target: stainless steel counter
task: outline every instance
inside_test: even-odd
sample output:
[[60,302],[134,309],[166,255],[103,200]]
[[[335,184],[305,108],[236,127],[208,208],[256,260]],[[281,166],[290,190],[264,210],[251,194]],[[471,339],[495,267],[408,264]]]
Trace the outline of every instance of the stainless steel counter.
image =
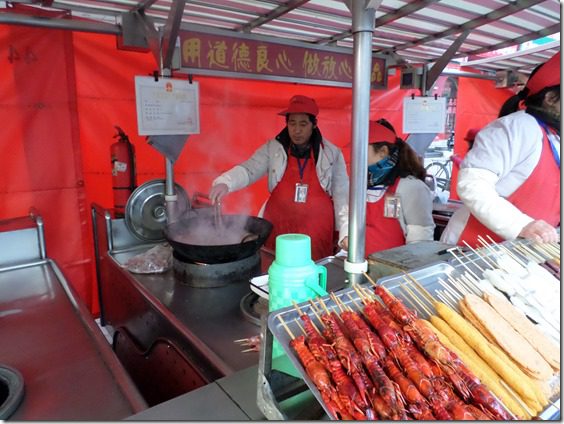
[[[22,374],[24,382],[24,394],[22,402],[8,419],[15,420],[118,420],[147,408],[146,404],[115,356],[89,313],[77,297],[54,262],[45,257],[42,232],[34,228],[23,228],[4,232],[0,227],[0,323],[2,339],[0,346],[0,363],[16,369]],[[35,226],[28,217],[20,219],[24,226]]]
[[[219,373],[226,375],[258,363],[258,356],[256,352],[241,353],[241,349],[233,340],[259,335],[260,327],[244,319],[239,304],[244,295],[250,292],[248,280],[233,282],[222,287],[210,288],[200,288],[192,287],[175,279],[172,269],[162,274],[133,274],[120,267],[131,257],[147,249],[143,247],[124,252],[111,254],[110,259],[115,262],[111,265],[113,278],[123,277],[138,290],[186,336]],[[139,328],[138,336],[141,342],[151,343],[151,340],[143,340],[145,326],[142,315],[128,323],[130,331]],[[114,299],[109,301],[120,301],[124,299]]]
[[[257,352],[242,352],[242,348],[233,341],[261,334],[261,328],[246,319],[240,308],[241,298],[251,293],[249,280],[233,281],[223,287],[205,288],[193,287],[177,280],[172,270],[159,274],[134,274],[121,267],[129,258],[152,247],[132,238],[122,220],[111,217],[108,211],[95,206],[93,210],[93,219],[96,236],[99,280],[103,322],[113,327],[116,331],[127,335],[128,344],[135,347],[125,349],[135,353],[122,353],[114,342],[114,348],[138,384],[147,388],[141,389],[150,405],[155,405],[255,365],[260,361]],[[150,372],[146,365],[142,368],[135,365],[132,356],[150,358],[158,341],[165,341],[173,350],[179,361],[185,363],[182,372],[187,368],[191,378],[196,383],[184,385],[180,381],[176,388],[172,388],[169,380],[162,370],[154,370],[155,378],[149,381],[145,376]],[[328,288],[341,288],[345,281],[342,259],[327,257]],[[262,249],[260,253],[262,273],[266,272],[273,259],[272,252]],[[178,380],[179,370],[171,370],[170,374]],[[158,393],[147,393],[158,385]],[[171,362],[169,358],[165,360],[156,359],[155,362]]]

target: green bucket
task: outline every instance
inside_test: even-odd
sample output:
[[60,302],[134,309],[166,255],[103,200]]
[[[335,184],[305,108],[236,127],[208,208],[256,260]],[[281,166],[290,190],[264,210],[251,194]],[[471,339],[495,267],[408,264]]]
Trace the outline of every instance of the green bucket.
[[[300,303],[319,296],[327,295],[326,287],[327,283],[327,270],[324,266],[315,264],[311,258],[311,238],[303,234],[283,234],[276,237],[275,258],[268,271],[269,279],[269,311],[273,311],[290,306],[295,302]],[[273,358],[284,354],[282,347],[275,341],[273,345]]]

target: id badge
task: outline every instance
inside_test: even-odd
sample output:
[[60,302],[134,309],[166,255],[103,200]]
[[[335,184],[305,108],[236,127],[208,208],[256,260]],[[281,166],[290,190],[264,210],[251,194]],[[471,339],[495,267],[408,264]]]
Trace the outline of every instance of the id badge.
[[307,201],[308,185],[309,184],[296,183],[296,187],[295,192],[294,201],[298,203],[304,203]]
[[388,218],[399,218],[401,209],[401,201],[399,196],[393,195],[389,195],[385,197],[384,212],[384,216]]

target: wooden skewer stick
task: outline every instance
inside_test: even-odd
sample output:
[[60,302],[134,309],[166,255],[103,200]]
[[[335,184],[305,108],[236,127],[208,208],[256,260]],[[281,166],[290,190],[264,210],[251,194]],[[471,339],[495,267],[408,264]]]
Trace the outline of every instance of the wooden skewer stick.
[[296,300],[292,300],[292,303],[294,307],[300,316],[301,315],[303,314],[303,313],[299,306],[295,301]]
[[[513,398],[527,413],[533,417],[536,415],[536,412],[531,409],[526,404],[520,397],[503,379],[499,379],[498,381],[507,391]],[[507,407],[506,410],[508,410]]]
[[341,314],[343,311],[343,310],[339,301],[334,292],[331,292],[330,295],[330,297],[336,305],[340,312]]
[[545,243],[544,245],[549,251],[553,252],[554,256],[557,258],[561,257],[560,256],[560,245],[557,243]]
[[[479,258],[492,269],[494,269],[498,266],[486,255],[483,255],[477,251],[477,250],[472,247],[465,241],[464,240],[464,244]],[[484,268],[483,270],[475,261],[474,263],[480,270],[480,271],[484,272]]]
[[511,250],[504,246],[500,244],[496,243],[490,235],[485,236],[489,239],[490,243],[491,243],[499,249],[506,253],[523,267],[526,268],[526,264],[511,251]]
[[[452,286],[447,284],[442,278],[438,278],[438,281],[445,291],[449,293],[453,298],[462,298],[462,295],[454,290],[453,286],[456,287],[451,281]],[[451,278],[450,276],[449,279]]]
[[350,293],[351,292],[347,293],[347,295],[351,301],[359,311],[363,309],[362,308],[351,295]]
[[301,324],[299,320],[296,318],[295,317],[295,321],[298,326],[305,335],[306,333],[306,332],[304,328]]
[[551,244],[545,243],[543,244],[542,245],[542,250],[543,248],[545,252],[550,255],[550,259],[559,259],[560,255],[560,252],[555,252],[550,245]]
[[287,325],[282,318],[281,315],[278,315],[278,317],[280,321],[282,326],[284,327],[291,339],[294,339],[295,337]]
[[558,251],[560,251],[560,243],[558,242],[550,242],[552,243],[547,243],[551,246]]
[[483,293],[478,285],[472,280],[467,277],[465,273],[460,276],[460,280],[465,282],[464,283],[469,287],[472,287],[477,295],[481,296]]
[[309,304],[310,302],[311,307],[315,312],[319,313],[320,311],[318,306],[316,305],[314,300],[313,299],[309,299]]
[[354,286],[353,284],[353,289],[355,290],[359,297],[359,298],[364,305],[365,305],[370,302],[365,298],[365,296],[361,287],[355,284]]
[[[324,326],[323,321],[322,321],[320,316],[318,312],[317,311],[312,309],[313,312],[319,322]],[[314,325],[316,330],[321,334],[321,331]]]
[[362,273],[369,282],[371,284],[374,286],[377,286],[377,284],[370,276],[367,272]]
[[360,287],[364,294],[366,298],[370,301],[374,301],[376,297],[375,294],[366,287]]
[[472,289],[467,286],[463,281],[461,278],[458,278],[453,281],[456,287],[462,295],[462,297],[463,297],[469,294],[475,294]]
[[404,304],[409,304],[409,308],[416,310],[419,314],[418,305],[411,296],[411,294],[406,290],[406,286],[402,285],[403,286],[399,286],[400,293],[401,292],[404,296]]
[[425,296],[433,305],[434,299],[427,290],[423,287],[421,283],[414,278],[413,276],[408,273],[404,272],[404,276],[407,276],[411,282],[413,282],[422,295]]
[[[454,253],[454,249],[449,250],[449,251],[454,258],[472,275],[477,279],[475,280],[479,280],[479,278],[463,261]],[[458,250],[460,250],[459,248]]]
[[533,250],[536,253],[543,258],[543,261],[545,261],[553,258],[552,254],[549,253],[546,249],[544,243],[534,242],[529,244],[529,248]]
[[457,309],[456,307],[452,305],[451,300],[446,297],[444,293],[444,292],[437,291],[437,297],[445,304],[451,308],[455,310]]
[[515,244],[514,246],[515,250],[519,251],[527,260],[537,262],[537,259],[526,250],[524,249],[522,245]]
[[[490,254],[493,257],[499,259],[501,254],[504,252],[501,246],[494,242],[493,241],[494,245],[488,243],[485,239],[478,235],[478,240]],[[511,253],[505,252],[506,253],[520,264],[521,263],[518,258]],[[500,269],[500,266],[491,258],[489,260],[495,264],[495,268]],[[496,246],[497,250],[493,247]]]
[[537,253],[532,250],[531,247],[523,243],[522,245],[521,243],[521,247],[530,254],[532,258],[540,263],[544,262],[546,259],[547,258],[543,257]]
[[461,275],[459,278],[455,279],[456,283],[465,290],[466,294],[474,294],[478,296],[482,296],[480,295],[482,294],[480,290],[476,290],[475,285],[468,285]]
[[432,311],[424,304],[423,300],[418,297],[414,291],[407,286],[401,286],[401,290],[402,288],[424,312],[428,314],[429,316],[432,315]]
[[322,307],[322,309],[324,309],[327,314],[330,314],[330,310],[327,307],[324,301],[322,300],[324,299],[318,298],[318,300],[320,303]]

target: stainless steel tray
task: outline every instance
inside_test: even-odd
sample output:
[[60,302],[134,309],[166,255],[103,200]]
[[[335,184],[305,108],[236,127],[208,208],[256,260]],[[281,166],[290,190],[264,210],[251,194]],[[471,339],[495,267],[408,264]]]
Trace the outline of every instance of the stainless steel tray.
[[[318,401],[324,408],[327,415],[331,416],[324,403],[318,390],[313,382],[308,376],[290,345],[291,337],[286,330],[286,326],[295,337],[304,334],[297,322],[300,321],[298,311],[292,306],[275,311],[269,314],[267,323],[269,329],[280,344]],[[437,282],[439,278],[445,278],[455,271],[453,267],[443,262],[413,270],[410,274],[431,292],[440,287]],[[334,293],[340,302],[358,311],[361,304],[358,294],[353,288],[344,288]],[[398,289],[404,278],[401,274],[380,279],[378,283],[383,285],[399,297],[404,299]],[[309,302],[304,302],[298,305],[303,313],[307,314],[318,328],[322,328],[323,325],[314,313]],[[338,311],[336,304],[329,296],[320,298],[329,309]],[[360,285],[371,289],[372,285],[367,282]]]
[[[306,383],[318,401],[323,407],[328,416],[332,416],[325,406],[320,394],[314,383],[308,376],[290,345],[291,337],[286,328],[295,336],[304,334],[298,323],[299,319],[299,312],[292,306],[269,313],[267,323],[268,327]],[[456,277],[459,272],[451,265],[444,262],[440,262],[413,270],[409,274],[421,284],[432,296],[436,298],[436,291],[442,288],[438,279],[446,281],[449,276]],[[399,288],[406,278],[403,273],[378,279],[377,283],[387,288],[408,306],[417,310],[420,316],[427,318],[427,314],[419,308],[414,308],[410,301]],[[361,302],[357,293],[353,288],[344,288],[334,293],[340,302],[358,311],[361,306]],[[560,399],[552,399],[553,404],[540,414],[541,419],[550,420],[560,418]],[[306,313],[318,328],[323,328],[322,324],[308,302],[304,302],[298,305],[302,313]],[[320,298],[330,310],[339,311],[335,303],[329,296]],[[372,285],[366,282],[360,286],[371,289]]]

